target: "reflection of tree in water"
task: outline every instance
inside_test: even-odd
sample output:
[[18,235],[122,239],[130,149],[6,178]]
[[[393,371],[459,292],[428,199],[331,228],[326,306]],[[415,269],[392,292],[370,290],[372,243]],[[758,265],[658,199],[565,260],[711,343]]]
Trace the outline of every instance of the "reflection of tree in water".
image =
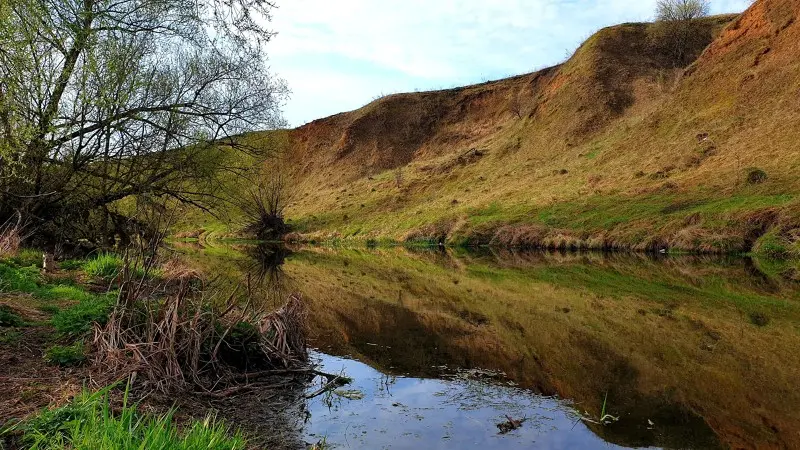
[[262,243],[257,245],[245,247],[245,252],[249,257],[243,264],[242,270],[246,275],[246,279],[249,284],[248,288],[263,302],[258,306],[276,308],[284,304],[286,299],[293,291],[294,284],[282,268],[285,260],[292,252],[283,245],[271,243]]

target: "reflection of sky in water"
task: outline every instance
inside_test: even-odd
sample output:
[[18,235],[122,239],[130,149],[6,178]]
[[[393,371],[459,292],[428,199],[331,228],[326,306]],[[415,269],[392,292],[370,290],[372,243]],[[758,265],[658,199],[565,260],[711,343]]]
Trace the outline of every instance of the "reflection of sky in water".
[[[536,395],[521,389],[463,380],[442,380],[389,377],[360,362],[315,353],[322,363],[322,370],[331,373],[343,372],[354,381],[340,390],[356,390],[363,394],[363,399],[350,399],[335,395],[330,397],[320,396],[309,401],[310,419],[305,429],[308,441],[315,442],[325,437],[335,448],[402,449],[438,449],[471,448],[492,449],[521,448],[568,449],[603,448],[619,448],[603,441],[586,428],[572,409],[563,401]],[[504,420],[506,414],[516,419],[524,417],[528,418],[521,428],[504,435],[499,434],[496,424]]]

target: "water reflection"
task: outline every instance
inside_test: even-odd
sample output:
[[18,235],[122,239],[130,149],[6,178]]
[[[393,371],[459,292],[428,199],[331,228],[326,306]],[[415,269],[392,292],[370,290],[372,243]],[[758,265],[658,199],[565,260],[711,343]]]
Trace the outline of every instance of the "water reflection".
[[[406,377],[389,377],[366,365],[356,361],[318,354],[326,371],[335,372],[342,370],[355,379],[354,383],[346,388],[351,391],[313,399],[308,406],[311,414],[305,432],[311,441],[324,439],[329,443],[351,448],[434,449],[471,448],[494,449],[517,448],[613,448],[584,426],[579,415],[566,403],[557,399],[533,394],[526,390],[470,380],[443,380]],[[505,415],[525,420],[520,428],[505,434],[500,434],[495,424],[504,420]]]
[[[289,253],[244,247],[193,254],[216,273],[263,273],[267,292],[277,297],[288,291],[302,291],[311,310],[309,327],[313,344],[328,355],[348,356],[368,365],[321,355],[325,364],[343,365],[365,396],[362,400],[345,399],[328,411],[317,402],[307,405],[313,416],[304,431],[311,438],[325,436],[343,446],[381,448],[460,446],[530,447],[579,448],[604,442],[633,447],[697,448],[742,447],[800,448],[800,398],[794,386],[800,378],[800,292],[796,283],[763,273],[758,262],[738,258],[660,257],[625,255],[492,252],[479,253],[415,252],[404,249],[353,250],[312,248]],[[485,405],[468,414],[434,393],[447,391],[459,398],[471,386],[441,381],[444,365],[450,369],[479,367],[503,371],[524,390],[472,382],[492,394],[482,398]],[[550,427],[533,423],[512,436],[498,436],[495,426],[506,410],[545,418]],[[563,403],[540,395],[570,399],[580,411],[597,418],[607,394],[607,410],[621,419],[608,426],[573,422],[575,412]],[[385,395],[371,386],[392,375],[404,389]],[[429,413],[403,416],[392,403],[415,403]],[[247,253],[273,263],[255,265]],[[396,400],[401,392],[412,400]]]

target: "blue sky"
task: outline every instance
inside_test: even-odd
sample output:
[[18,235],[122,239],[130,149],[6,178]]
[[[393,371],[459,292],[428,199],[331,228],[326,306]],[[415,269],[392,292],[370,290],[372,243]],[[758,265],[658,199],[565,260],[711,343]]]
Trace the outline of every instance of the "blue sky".
[[[273,11],[272,27],[279,33],[268,47],[271,70],[289,83],[292,94],[284,109],[285,117],[293,127],[315,119],[360,107],[382,94],[453,87],[529,72],[562,62],[592,33],[605,26],[626,22],[651,20],[657,0],[337,0],[279,0],[277,9]],[[750,4],[750,0],[711,0],[712,13],[740,12]]]

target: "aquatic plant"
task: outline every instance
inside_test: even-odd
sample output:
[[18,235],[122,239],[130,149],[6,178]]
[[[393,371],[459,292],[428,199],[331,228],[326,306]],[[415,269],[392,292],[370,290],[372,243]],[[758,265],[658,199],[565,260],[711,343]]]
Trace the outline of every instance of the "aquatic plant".
[[618,421],[620,417],[608,414],[606,408],[607,406],[608,392],[606,392],[604,398],[603,404],[601,410],[600,417],[600,421],[603,425],[607,425]]

